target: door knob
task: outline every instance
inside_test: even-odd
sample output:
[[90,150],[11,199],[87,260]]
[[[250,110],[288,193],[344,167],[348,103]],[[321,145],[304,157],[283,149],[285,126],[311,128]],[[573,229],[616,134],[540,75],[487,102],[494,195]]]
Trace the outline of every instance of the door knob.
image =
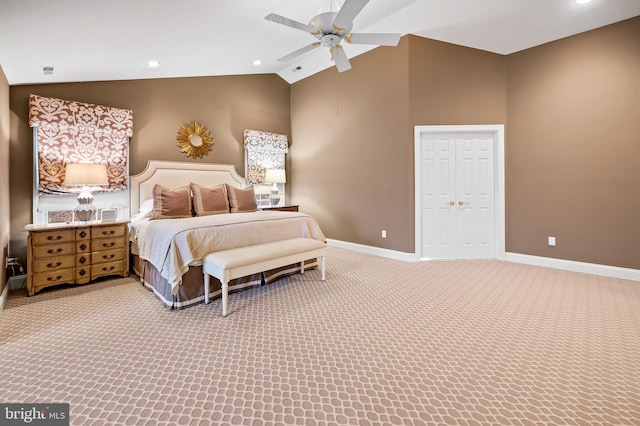
[[458,202],[459,206],[467,205],[469,204],[468,202],[460,201]]
[[455,202],[454,201],[450,201],[449,204],[450,206],[454,206],[455,204]]

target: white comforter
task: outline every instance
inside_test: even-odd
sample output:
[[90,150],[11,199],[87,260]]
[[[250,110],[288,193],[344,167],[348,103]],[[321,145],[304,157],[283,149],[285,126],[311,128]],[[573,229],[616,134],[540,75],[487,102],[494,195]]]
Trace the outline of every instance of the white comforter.
[[139,255],[141,259],[151,262],[164,278],[171,284],[173,293],[177,293],[183,274],[188,270],[189,266],[200,265],[204,256],[213,252],[239,247],[298,237],[312,238],[325,241],[325,237],[314,218],[304,213],[272,211],[260,211],[249,213],[223,214],[190,218],[154,220],[144,219],[132,221],[131,237],[133,245],[133,252]]

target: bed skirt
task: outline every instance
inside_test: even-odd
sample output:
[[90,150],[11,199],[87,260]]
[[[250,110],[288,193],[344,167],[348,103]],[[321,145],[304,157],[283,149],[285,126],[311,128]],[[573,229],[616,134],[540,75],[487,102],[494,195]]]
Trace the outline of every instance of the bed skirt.
[[[177,310],[186,308],[204,302],[204,285],[202,269],[201,265],[191,267],[182,277],[182,282],[176,295],[172,293],[171,285],[161,276],[159,271],[149,262],[141,259],[136,255],[132,255],[131,264],[132,270],[139,278],[144,287],[153,292],[158,299],[168,308]],[[300,273],[300,264],[296,264],[229,281],[229,292],[232,293],[243,289],[272,283],[282,277]],[[215,299],[221,297],[221,283],[216,277],[210,277],[210,299]],[[314,269],[318,267],[317,259],[305,260],[305,270]]]

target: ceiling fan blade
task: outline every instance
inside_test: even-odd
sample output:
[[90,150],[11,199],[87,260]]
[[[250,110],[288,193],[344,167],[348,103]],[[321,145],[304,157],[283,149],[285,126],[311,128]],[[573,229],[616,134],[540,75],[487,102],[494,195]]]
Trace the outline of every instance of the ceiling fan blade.
[[338,72],[343,72],[351,69],[351,65],[343,49],[340,45],[338,45],[330,48],[332,60],[334,61]]
[[352,44],[365,44],[385,46],[396,46],[399,42],[401,35],[398,33],[353,33],[344,38],[345,42]]
[[276,23],[304,31],[313,35],[317,34],[317,30],[307,25],[273,13],[271,13],[264,18],[267,20]]
[[369,1],[370,0],[345,0],[344,3],[335,18],[333,22],[334,29],[343,29],[347,28],[347,32],[354,21],[353,20],[360,12]]
[[291,53],[278,59],[278,61],[283,62],[288,62],[293,59],[299,56],[320,46],[321,44],[320,42],[316,42],[299,49],[298,49]]

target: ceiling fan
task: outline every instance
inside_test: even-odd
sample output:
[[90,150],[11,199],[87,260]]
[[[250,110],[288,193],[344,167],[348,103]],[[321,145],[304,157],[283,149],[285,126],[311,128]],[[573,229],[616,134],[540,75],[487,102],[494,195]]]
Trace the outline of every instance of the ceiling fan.
[[307,25],[273,13],[266,16],[266,20],[304,31],[316,37],[318,41],[306,46],[278,59],[281,62],[287,62],[320,46],[328,47],[339,73],[351,69],[351,65],[340,43],[343,39],[346,43],[355,44],[360,44],[390,46],[397,46],[401,34],[391,33],[350,33],[353,26],[353,20],[370,0],[345,0],[339,11],[322,12],[312,18]]

